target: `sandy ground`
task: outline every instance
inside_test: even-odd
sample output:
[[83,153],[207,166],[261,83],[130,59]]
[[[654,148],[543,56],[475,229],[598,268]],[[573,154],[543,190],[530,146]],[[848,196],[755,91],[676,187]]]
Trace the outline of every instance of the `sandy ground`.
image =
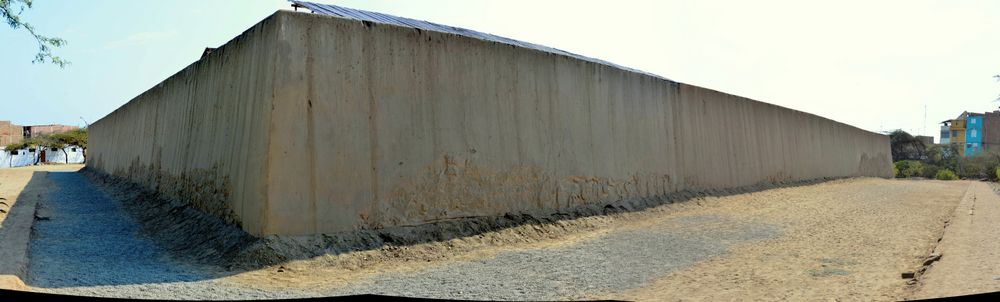
[[1000,197],[993,191],[998,189],[997,184],[973,183],[955,212],[936,251],[941,257],[939,261],[933,263],[922,277],[909,298],[919,299],[954,296],[968,294],[1000,291],[1000,239],[1000,202]]
[[9,209],[16,203],[18,198],[39,198],[53,188],[48,183],[43,181],[39,181],[28,186],[34,175],[50,171],[77,171],[84,166],[80,164],[74,164],[64,165],[53,164],[49,165],[44,165],[9,168],[0,168],[0,224],[4,219]]
[[636,300],[741,300],[751,297],[756,300],[900,300],[906,293],[906,280],[901,278],[901,272],[915,270],[932,250],[944,227],[971,182],[952,182],[867,179],[856,181],[828,183],[809,187],[747,195],[717,203],[698,212],[713,213],[734,219],[780,225],[786,234],[774,240],[749,244],[736,248],[726,256],[716,258],[666,276],[640,288],[609,297]]
[[175,261],[167,250],[158,245],[141,231],[141,223],[128,214],[122,203],[102,193],[81,173],[70,171],[48,171],[45,178],[53,187],[39,204],[30,239],[30,261],[24,282],[33,291],[75,295],[149,299],[269,299],[285,297],[295,297],[295,293],[229,287],[215,282],[217,272],[208,267]]
[[[338,266],[336,258],[354,257],[349,255],[291,263],[281,268],[252,272],[226,278],[231,282],[313,291],[318,294],[373,293],[442,298],[529,299],[602,298],[637,300],[741,300],[749,297],[760,300],[802,299],[897,300],[906,296],[908,286],[900,273],[917,269],[942,234],[944,225],[972,182],[908,181],[865,178],[835,181],[809,186],[775,189],[749,194],[708,198],[665,206],[641,212],[618,215],[599,222],[593,230],[532,243],[482,247],[469,251],[454,251],[435,261],[404,261],[410,257],[389,258],[362,268]],[[576,260],[562,263],[554,258]],[[579,275],[587,278],[570,278],[565,275]],[[614,265],[592,265],[603,261]],[[623,246],[619,238],[628,238]]]
[[79,169],[80,165],[68,166],[45,165],[41,166],[10,168],[0,168],[0,289],[7,289],[24,290],[25,286],[21,279],[25,274],[29,261],[27,248],[29,243],[32,224],[36,213],[36,206],[52,188],[52,184],[47,179],[47,173],[51,171]]
[[[963,181],[918,181],[857,178],[719,197],[705,197],[637,212],[584,218],[547,225],[528,225],[447,241],[323,256],[248,272],[211,273],[207,270],[178,264],[176,268],[157,250],[143,241],[148,240],[113,207],[107,205],[114,201],[77,174],[51,177],[57,188],[47,202],[53,217],[36,226],[37,238],[33,238],[33,255],[45,258],[32,263],[30,284],[40,291],[102,296],[180,299],[189,298],[228,299],[308,297],[366,293],[462,299],[551,300],[601,298],[636,300],[893,300],[991,289],[997,261],[992,248],[980,249],[977,242],[996,237],[995,233],[947,236],[937,245],[943,233],[960,231],[961,221],[952,218],[956,212],[968,216],[969,196],[977,195],[976,216],[984,218],[970,230],[979,230],[997,214],[983,209],[984,199],[1000,204],[986,183]],[[918,270],[936,247],[946,255],[912,286],[900,273]],[[987,285],[974,288],[957,287],[952,279],[976,264],[980,265],[975,281]],[[99,220],[59,218],[77,211],[93,211],[87,204],[102,204]],[[950,274],[946,266],[956,249],[965,249],[973,260],[956,262]],[[87,245],[76,239],[90,236],[112,238],[98,245]],[[145,256],[116,253],[112,246],[131,246]],[[110,230],[86,230],[87,225],[106,220]],[[119,268],[120,272],[92,269],[97,265]],[[127,268],[137,265],[148,269],[134,271]]]

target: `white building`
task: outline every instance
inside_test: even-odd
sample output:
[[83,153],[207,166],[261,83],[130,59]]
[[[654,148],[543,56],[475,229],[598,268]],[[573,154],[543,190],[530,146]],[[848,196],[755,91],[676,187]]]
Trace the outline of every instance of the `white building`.
[[44,162],[49,163],[61,163],[78,164],[84,162],[84,156],[82,148],[75,146],[68,146],[62,149],[56,148],[49,148],[45,150]]
[[7,168],[33,165],[40,154],[36,149],[21,149],[9,152],[5,150],[0,150],[0,168]]
[[65,149],[53,148],[39,149],[33,148],[21,149],[10,152],[4,150],[0,150],[0,168],[6,168],[28,166],[38,163],[75,164],[84,163],[84,156],[83,149],[77,146],[67,146]]

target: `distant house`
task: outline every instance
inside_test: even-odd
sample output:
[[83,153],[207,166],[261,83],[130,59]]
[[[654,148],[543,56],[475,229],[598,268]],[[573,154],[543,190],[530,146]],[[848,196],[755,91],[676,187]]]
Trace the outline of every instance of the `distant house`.
[[9,144],[17,143],[23,140],[23,126],[13,124],[11,121],[0,121],[0,148]]
[[924,145],[929,146],[934,144],[934,140],[933,136],[921,136],[917,135],[919,136],[915,136],[916,139],[924,143]]
[[84,157],[83,148],[76,146],[68,146],[62,149],[56,148],[48,148],[42,151],[39,156],[41,157],[40,162],[49,163],[65,163],[74,164],[84,163]]
[[27,148],[11,151],[3,150],[5,146],[23,141],[29,138],[75,130],[80,128],[75,126],[57,124],[22,126],[16,125],[9,121],[0,121],[0,168],[5,168],[25,166],[41,163],[84,163],[83,149],[77,146],[68,146],[62,149],[56,148]]
[[950,140],[951,134],[950,126],[951,120],[946,120],[941,123],[942,125],[940,129],[940,138],[939,140],[940,144],[946,144],[944,145],[950,144]]
[[965,148],[964,155],[975,155],[981,153],[983,150],[982,142],[983,134],[983,115],[972,113],[966,119],[966,129]]
[[949,131],[951,131],[950,140],[950,144],[955,145],[959,151],[960,155],[964,155],[964,150],[966,134],[965,132],[966,128],[966,121],[965,119],[968,113],[964,112],[959,117],[950,121]]
[[23,138],[29,138],[36,137],[40,135],[44,135],[65,132],[75,130],[80,128],[75,126],[56,124],[50,124],[48,125],[41,125],[23,126]]
[[0,168],[6,168],[27,166],[44,163],[69,164],[77,164],[84,163],[84,153],[83,148],[76,146],[68,146],[64,148],[28,148],[16,150],[10,152],[0,149]]
[[1000,111],[992,111],[994,112],[976,113],[964,112],[954,119],[943,121],[941,129],[941,144],[954,144],[963,156],[977,155],[985,151],[1000,152]]
[[37,149],[32,148],[30,149],[23,149],[11,151],[0,150],[0,168],[6,168],[27,166],[35,164],[40,153]]

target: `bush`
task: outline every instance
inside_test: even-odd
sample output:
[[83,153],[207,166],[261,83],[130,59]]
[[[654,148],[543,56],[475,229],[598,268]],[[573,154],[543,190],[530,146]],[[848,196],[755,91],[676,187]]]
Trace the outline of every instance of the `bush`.
[[925,177],[936,177],[936,176],[940,169],[941,171],[941,167],[932,164],[928,164],[924,163],[921,171],[921,175]]
[[960,178],[967,179],[990,179],[995,180],[996,175],[996,171],[1000,165],[1000,158],[996,154],[984,153],[983,153],[972,156],[967,156],[960,159],[956,173]]
[[[942,180],[957,180],[960,178],[956,175],[951,171],[947,169],[940,169],[935,175],[935,179]],[[1000,170],[998,170],[998,173],[1000,173]]]
[[898,161],[894,164],[895,168],[898,172],[896,175],[897,178],[905,178],[917,176],[921,176],[923,171],[923,166],[921,162],[914,160],[902,160]]

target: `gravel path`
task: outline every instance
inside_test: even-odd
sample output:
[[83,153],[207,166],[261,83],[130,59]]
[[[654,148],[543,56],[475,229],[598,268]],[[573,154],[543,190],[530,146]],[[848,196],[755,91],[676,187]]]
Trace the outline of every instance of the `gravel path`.
[[901,278],[901,273],[918,269],[943,232],[944,221],[949,220],[972,181],[890,180],[870,178],[830,182],[809,186],[772,190],[723,198],[695,211],[701,215],[716,215],[737,221],[779,225],[783,231],[782,237],[736,246],[727,255],[706,260],[651,282],[635,290],[605,297],[619,299],[649,301],[674,297],[689,300],[720,301],[746,300],[787,301],[898,301],[906,295],[907,280]]
[[303,290],[256,289],[218,280],[219,274],[211,269],[173,261],[149,239],[142,236],[138,225],[118,203],[103,194],[79,173],[54,172],[48,177],[57,187],[45,200],[39,214],[43,218],[36,222],[31,248],[32,259],[27,282],[35,291],[92,296],[169,299],[242,299],[285,298],[375,293],[380,294],[444,298],[521,300],[530,299],[566,299],[587,294],[615,292],[636,287],[670,272],[725,253],[731,245],[777,237],[782,232],[773,226],[741,223],[715,216],[691,216],[663,221],[649,228],[620,231],[564,247],[534,249],[502,253],[494,257],[465,262],[453,262],[409,274],[380,274],[339,288]]
[[608,225],[573,240],[538,241],[522,248],[501,249],[494,253],[443,254],[441,259],[413,264],[412,260],[388,258],[373,268],[342,266],[327,258],[284,264],[295,269],[271,268],[231,276],[206,268],[174,261],[139,231],[139,226],[118,203],[102,193],[79,173],[55,172],[48,174],[56,189],[43,200],[31,245],[31,260],[27,281],[34,291],[113,297],[170,299],[253,299],[366,294],[380,294],[459,299],[550,300],[597,298],[656,300],[671,296],[702,300],[781,299],[806,300],[841,298],[852,300],[899,300],[906,285],[898,273],[913,269],[932,247],[971,182],[907,181],[875,179],[856,179],[688,201],[658,209],[616,216]]
[[1000,237],[1000,197],[993,190],[1000,190],[996,183],[974,182],[970,187],[961,203],[955,210],[954,217],[945,229],[943,237],[936,250],[941,256],[940,261],[934,263],[921,278],[920,282],[914,293],[908,298],[917,299],[926,299],[1000,291],[1000,241],[996,240]]
[[33,290],[54,293],[114,297],[172,299],[196,299],[273,298],[294,296],[294,294],[226,286],[212,280],[213,271],[172,261],[150,240],[141,236],[136,222],[115,202],[100,192],[78,172],[49,172],[49,178],[57,186],[44,200],[38,214],[41,218],[35,223],[30,250],[31,259],[26,282]]
[[328,293],[333,295],[371,293],[436,298],[502,300],[557,300],[579,298],[586,294],[611,293],[637,287],[655,278],[710,257],[722,255],[734,244],[771,238],[780,235],[780,230],[771,226],[741,223],[715,216],[690,216],[670,220],[643,230],[631,230],[616,233],[562,248],[540,249],[502,253],[493,258],[457,263],[409,274],[376,276],[359,284]]

